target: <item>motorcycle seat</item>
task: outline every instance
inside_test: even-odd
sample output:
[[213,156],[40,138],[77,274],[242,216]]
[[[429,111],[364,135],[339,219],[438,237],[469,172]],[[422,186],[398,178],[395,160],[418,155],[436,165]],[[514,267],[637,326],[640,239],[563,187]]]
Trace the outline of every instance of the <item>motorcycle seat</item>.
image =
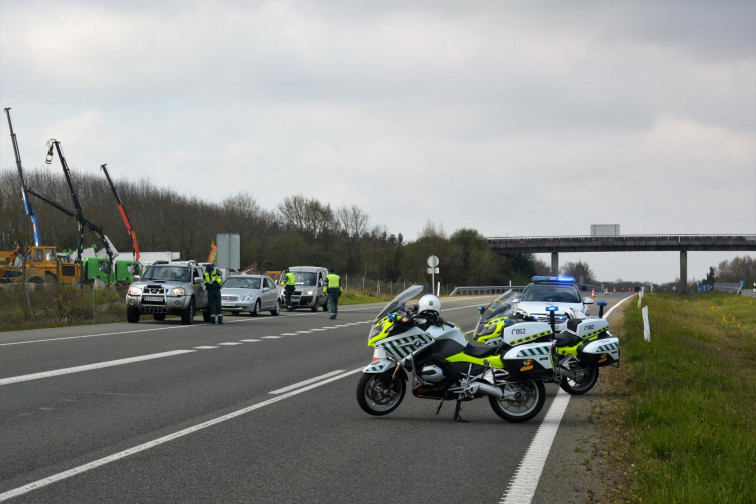
[[558,347],[573,346],[577,344],[583,340],[574,334],[565,331],[560,333],[556,334],[555,338],[556,346]]
[[477,345],[467,344],[463,352],[477,358],[483,358],[495,355],[497,354],[498,346],[482,345]]

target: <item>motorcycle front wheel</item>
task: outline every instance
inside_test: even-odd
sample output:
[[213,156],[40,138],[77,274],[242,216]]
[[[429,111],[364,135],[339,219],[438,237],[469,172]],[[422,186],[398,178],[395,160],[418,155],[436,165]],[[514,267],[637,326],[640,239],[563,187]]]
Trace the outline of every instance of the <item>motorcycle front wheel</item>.
[[559,386],[566,392],[573,395],[580,395],[586,393],[594,387],[599,377],[599,369],[596,365],[573,370],[581,374],[582,376],[576,379],[563,378]]
[[359,382],[357,389],[357,401],[361,408],[367,413],[375,416],[379,416],[388,414],[395,410],[403,400],[406,390],[406,383],[401,377],[394,380],[391,377],[393,370],[379,374],[371,373],[364,373]]
[[511,383],[501,387],[506,394],[505,397],[499,398],[493,396],[489,396],[489,400],[492,408],[496,414],[506,421],[517,423],[529,420],[538,414],[544,405],[545,399],[545,387],[542,381],[536,381],[533,380],[525,382]]

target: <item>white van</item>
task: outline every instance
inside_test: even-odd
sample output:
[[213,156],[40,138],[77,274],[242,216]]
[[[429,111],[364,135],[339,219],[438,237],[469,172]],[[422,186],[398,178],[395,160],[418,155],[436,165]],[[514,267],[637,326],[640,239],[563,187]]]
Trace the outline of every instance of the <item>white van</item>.
[[[328,272],[326,268],[322,267],[306,266],[295,266],[287,268],[295,275],[295,289],[291,297],[292,305],[294,309],[299,308],[310,308],[314,313],[321,306],[323,311],[328,311],[327,302],[327,294],[323,292],[323,288],[326,284]],[[282,306],[285,306],[285,304],[282,297]]]

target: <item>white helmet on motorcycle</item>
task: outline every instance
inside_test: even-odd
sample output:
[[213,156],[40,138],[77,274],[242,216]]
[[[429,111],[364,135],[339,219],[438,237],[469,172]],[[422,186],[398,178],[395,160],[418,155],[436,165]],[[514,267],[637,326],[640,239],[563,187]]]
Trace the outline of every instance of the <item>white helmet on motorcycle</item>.
[[431,311],[436,313],[436,315],[440,315],[441,303],[439,299],[434,295],[430,294],[426,294],[420,298],[418,304],[417,309],[417,313],[420,314],[427,311]]

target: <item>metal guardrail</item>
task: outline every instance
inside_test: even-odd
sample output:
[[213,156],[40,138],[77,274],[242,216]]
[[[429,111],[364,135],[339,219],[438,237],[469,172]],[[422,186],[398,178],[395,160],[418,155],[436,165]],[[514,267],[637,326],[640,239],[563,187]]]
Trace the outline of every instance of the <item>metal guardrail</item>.
[[751,297],[756,297],[756,289],[746,289],[742,291],[741,290],[741,295],[743,295]]
[[739,283],[713,283],[713,290],[714,290],[739,294],[742,289],[742,285]]
[[515,290],[520,291],[524,290],[526,286],[464,286],[460,287],[458,286],[451,292],[450,296],[461,295],[477,295],[496,294],[500,294],[510,290]]

